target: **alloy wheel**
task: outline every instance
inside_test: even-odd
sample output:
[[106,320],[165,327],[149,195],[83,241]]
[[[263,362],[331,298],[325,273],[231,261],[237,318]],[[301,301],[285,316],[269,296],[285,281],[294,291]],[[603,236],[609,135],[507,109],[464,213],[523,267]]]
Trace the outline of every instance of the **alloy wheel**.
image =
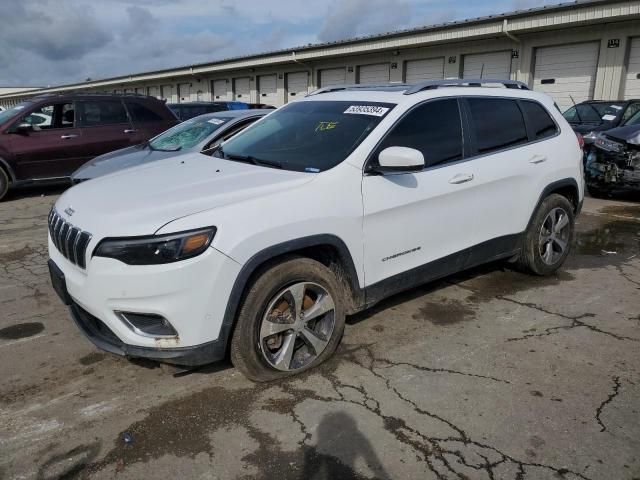
[[557,207],[551,210],[547,215],[542,223],[539,236],[539,253],[544,263],[548,265],[554,265],[561,259],[569,247],[570,235],[570,222],[568,213],[562,208]]
[[326,289],[316,283],[300,282],[286,288],[275,295],[269,303],[262,320],[259,333],[260,349],[265,359],[273,368],[283,371],[292,371],[300,369],[312,362],[325,350],[332,336],[335,325],[335,303]]

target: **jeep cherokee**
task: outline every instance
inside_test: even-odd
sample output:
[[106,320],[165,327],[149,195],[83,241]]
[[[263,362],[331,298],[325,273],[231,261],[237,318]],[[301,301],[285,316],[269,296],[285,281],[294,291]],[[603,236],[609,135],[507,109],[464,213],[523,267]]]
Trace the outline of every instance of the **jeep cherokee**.
[[[398,292],[492,260],[505,259],[536,275],[550,275],[562,265],[569,252],[575,217],[583,202],[582,153],[575,134],[547,95],[530,91],[518,81],[449,80],[411,85],[328,87],[280,108],[221,145],[212,156],[196,153],[158,161],[75,186],[59,198],[49,216],[49,265],[53,284],[78,326],[100,348],[127,357],[144,357],[184,366],[200,365],[222,359],[228,352],[234,365],[250,378],[261,382],[304,371],[324,362],[335,350],[343,333],[346,317]],[[501,88],[483,88],[483,84],[501,84]]]

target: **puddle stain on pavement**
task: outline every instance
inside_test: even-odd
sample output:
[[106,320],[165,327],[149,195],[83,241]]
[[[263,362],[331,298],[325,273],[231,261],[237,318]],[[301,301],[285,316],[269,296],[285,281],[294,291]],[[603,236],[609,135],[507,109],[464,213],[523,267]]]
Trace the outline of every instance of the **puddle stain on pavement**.
[[44,325],[39,322],[31,322],[29,323],[23,323],[14,325],[1,329],[0,330],[0,339],[7,340],[16,340],[31,337],[41,333],[44,329]]

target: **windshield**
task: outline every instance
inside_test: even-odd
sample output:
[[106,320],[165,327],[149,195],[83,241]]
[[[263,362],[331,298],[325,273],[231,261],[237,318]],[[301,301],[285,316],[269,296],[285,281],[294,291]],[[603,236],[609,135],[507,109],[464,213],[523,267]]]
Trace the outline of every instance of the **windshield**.
[[600,124],[606,121],[610,122],[616,120],[619,116],[624,108],[623,106],[615,103],[582,103],[568,109],[563,115],[568,122],[573,123],[593,123]]
[[0,112],[0,124],[4,123],[10,119],[19,112],[31,104],[31,102],[23,102],[9,109]]
[[640,125],[640,111],[638,111],[624,123],[624,126],[636,125]]
[[369,134],[395,105],[386,103],[331,101],[304,101],[290,104],[272,113],[256,124],[224,143],[221,149],[214,154],[219,157],[241,160],[249,160],[253,163],[280,167],[290,170],[316,172],[327,170],[342,162]]
[[229,120],[213,116],[207,115],[203,117],[197,117],[183,122],[152,139],[149,144],[152,149],[173,151],[189,149],[195,146],[204,140]]

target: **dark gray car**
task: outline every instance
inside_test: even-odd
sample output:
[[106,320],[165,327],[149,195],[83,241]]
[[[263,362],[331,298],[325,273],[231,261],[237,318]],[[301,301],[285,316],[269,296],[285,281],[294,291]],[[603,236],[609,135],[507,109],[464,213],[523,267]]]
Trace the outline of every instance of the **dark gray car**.
[[114,151],[97,157],[85,164],[73,173],[71,177],[73,184],[115,172],[127,168],[171,157],[185,153],[199,152],[211,148],[220,143],[272,111],[273,110],[247,110],[223,111],[201,115],[183,122],[142,144]]

